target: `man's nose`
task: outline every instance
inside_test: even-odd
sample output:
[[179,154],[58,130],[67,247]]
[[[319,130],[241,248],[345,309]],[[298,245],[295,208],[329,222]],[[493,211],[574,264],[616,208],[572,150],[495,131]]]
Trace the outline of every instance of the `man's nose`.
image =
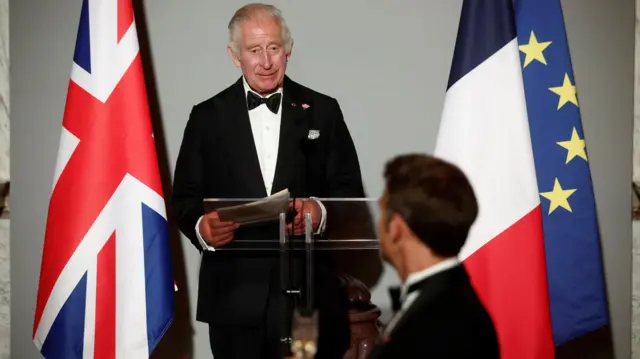
[[272,66],[273,62],[270,57],[270,55],[266,52],[263,53],[262,61],[262,65],[265,69],[269,69]]

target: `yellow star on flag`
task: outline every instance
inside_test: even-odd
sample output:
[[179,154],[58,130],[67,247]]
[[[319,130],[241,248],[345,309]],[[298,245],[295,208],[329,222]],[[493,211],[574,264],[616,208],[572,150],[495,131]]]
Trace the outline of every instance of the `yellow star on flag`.
[[550,205],[548,214],[550,215],[556,208],[560,207],[564,208],[570,212],[572,212],[572,210],[567,199],[577,190],[575,189],[563,189],[560,184],[556,177],[554,184],[553,190],[550,192],[542,192],[541,195],[546,198],[550,201]]
[[558,110],[564,106],[568,101],[578,106],[577,98],[576,93],[576,88],[571,82],[567,73],[565,73],[563,85],[558,87],[552,87],[548,89],[560,96],[558,106]]
[[542,42],[538,42],[538,41],[533,31],[531,31],[529,42],[528,44],[520,45],[519,50],[526,54],[523,69],[534,60],[538,61],[545,65],[547,64],[543,52],[552,42],[550,41]]
[[569,163],[574,157],[578,156],[582,158],[587,162],[587,157],[585,149],[586,145],[585,140],[580,138],[575,127],[574,126],[572,133],[570,141],[561,141],[556,143],[567,150],[567,156],[565,164]]

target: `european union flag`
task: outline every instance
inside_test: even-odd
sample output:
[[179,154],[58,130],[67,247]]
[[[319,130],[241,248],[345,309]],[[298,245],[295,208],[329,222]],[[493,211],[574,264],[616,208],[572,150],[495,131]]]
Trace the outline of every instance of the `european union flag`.
[[541,198],[548,282],[554,341],[557,346],[608,323],[608,316],[597,217],[588,157],[585,143],[575,79],[573,73],[560,0],[516,0],[516,22],[525,91],[538,186]]

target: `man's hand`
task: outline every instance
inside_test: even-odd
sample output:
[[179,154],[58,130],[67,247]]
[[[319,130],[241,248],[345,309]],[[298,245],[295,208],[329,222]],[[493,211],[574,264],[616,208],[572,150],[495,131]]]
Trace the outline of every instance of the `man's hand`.
[[[303,235],[305,232],[305,220],[304,220],[306,213],[311,213],[312,219],[312,228],[313,232],[317,231],[321,221],[322,212],[321,211],[320,206],[317,201],[313,200],[295,200],[295,209],[298,213],[292,223],[288,224],[287,230],[291,233],[292,227],[294,235]],[[294,203],[289,201],[289,208],[294,208]]]
[[220,247],[230,242],[234,236],[234,231],[240,226],[232,222],[221,222],[216,211],[205,214],[199,225],[199,230],[201,235],[206,242],[214,247]]

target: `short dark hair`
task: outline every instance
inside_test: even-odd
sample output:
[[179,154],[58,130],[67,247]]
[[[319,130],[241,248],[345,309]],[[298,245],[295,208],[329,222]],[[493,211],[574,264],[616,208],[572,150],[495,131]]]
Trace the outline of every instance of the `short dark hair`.
[[395,157],[386,164],[384,174],[386,182],[387,208],[388,221],[394,212],[402,217],[417,237],[437,255],[449,257],[457,255],[460,251],[466,240],[470,228],[477,216],[478,206],[474,192],[466,176],[457,166],[432,156],[423,154],[406,154]]

